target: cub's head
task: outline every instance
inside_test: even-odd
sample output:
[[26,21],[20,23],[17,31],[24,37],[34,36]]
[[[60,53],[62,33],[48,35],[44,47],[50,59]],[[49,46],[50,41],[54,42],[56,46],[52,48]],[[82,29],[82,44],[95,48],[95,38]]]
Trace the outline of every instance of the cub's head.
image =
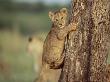
[[62,8],[61,10],[55,12],[51,12],[50,10],[49,15],[49,16],[54,25],[60,28],[62,28],[66,25],[67,17],[67,13],[68,15],[67,10],[66,8]]

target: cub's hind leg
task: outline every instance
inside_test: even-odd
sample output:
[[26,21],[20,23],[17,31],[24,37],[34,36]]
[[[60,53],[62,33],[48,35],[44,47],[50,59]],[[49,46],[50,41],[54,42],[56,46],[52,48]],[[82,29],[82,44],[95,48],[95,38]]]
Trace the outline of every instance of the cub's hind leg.
[[63,53],[60,58],[55,61],[51,62],[50,67],[50,69],[58,69],[62,68],[62,67],[64,63],[64,57],[65,57]]

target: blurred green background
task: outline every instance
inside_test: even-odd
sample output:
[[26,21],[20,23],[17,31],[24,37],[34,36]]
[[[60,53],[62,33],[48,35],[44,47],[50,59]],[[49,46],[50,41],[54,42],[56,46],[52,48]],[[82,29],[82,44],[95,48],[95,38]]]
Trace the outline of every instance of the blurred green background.
[[[41,34],[47,34],[51,26],[51,24],[50,20],[48,16],[48,11],[60,9],[60,8],[65,7],[69,8],[70,6],[70,0],[0,0],[0,82],[32,82],[35,78],[36,77],[33,65],[33,60],[32,56],[28,56],[27,53],[26,49],[28,38],[29,36],[34,35],[41,36]],[[109,62],[110,64],[110,61],[108,61]]]
[[34,69],[33,62],[34,61],[32,56],[27,55],[28,53],[27,54],[26,48],[29,36],[34,35],[41,36],[41,34],[47,34],[51,26],[51,24],[50,20],[48,16],[48,11],[52,10],[56,10],[61,8],[64,7],[69,7],[69,1],[65,0],[0,0],[0,82],[33,82],[36,76]]

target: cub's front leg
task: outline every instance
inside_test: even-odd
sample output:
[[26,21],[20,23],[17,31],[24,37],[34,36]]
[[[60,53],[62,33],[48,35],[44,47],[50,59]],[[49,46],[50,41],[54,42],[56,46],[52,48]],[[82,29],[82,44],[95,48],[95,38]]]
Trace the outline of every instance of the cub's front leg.
[[76,31],[78,24],[79,23],[70,23],[70,24],[66,26],[60,30],[59,31],[57,36],[59,40],[65,39],[65,38],[69,32],[74,31]]
[[[69,24],[69,25],[65,27],[60,30],[59,29],[58,36],[57,34],[58,39],[63,41],[64,40],[65,42],[65,38],[69,32],[74,31],[75,31],[78,24],[74,23],[73,23]],[[59,59],[55,61],[50,64],[50,68],[53,69],[58,69],[62,68],[65,55],[64,56],[64,52],[63,51],[60,58],[57,58]]]

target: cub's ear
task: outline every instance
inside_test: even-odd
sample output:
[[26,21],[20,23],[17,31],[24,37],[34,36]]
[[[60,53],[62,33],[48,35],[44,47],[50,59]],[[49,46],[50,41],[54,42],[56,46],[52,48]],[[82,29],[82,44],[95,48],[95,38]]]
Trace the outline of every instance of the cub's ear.
[[67,9],[65,8],[63,8],[59,11],[64,13],[67,14]]
[[52,19],[54,15],[54,13],[50,11],[49,14],[49,18]]

